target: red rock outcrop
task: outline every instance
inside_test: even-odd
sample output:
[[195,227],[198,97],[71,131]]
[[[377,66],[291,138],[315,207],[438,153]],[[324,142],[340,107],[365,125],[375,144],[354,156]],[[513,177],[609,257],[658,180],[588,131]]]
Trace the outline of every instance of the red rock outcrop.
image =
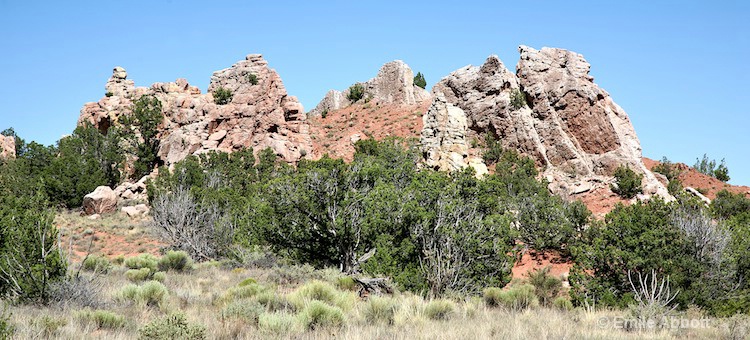
[[[131,114],[133,102],[142,95],[153,95],[161,101],[164,119],[160,127],[159,137],[161,141],[158,155],[165,164],[170,165],[192,154],[197,154],[214,150],[230,152],[242,148],[252,147],[256,151],[270,147],[287,162],[294,163],[312,149],[306,117],[302,106],[294,96],[289,96],[280,77],[259,54],[252,54],[228,68],[213,73],[207,94],[202,94],[198,88],[190,85],[184,78],[168,83],[155,83],[150,88],[136,87],[123,68],[117,66],[105,87],[107,95],[97,103],[88,103],[82,108],[78,124],[90,123],[104,132],[122,116]],[[233,95],[228,103],[221,105],[215,103],[213,93],[220,87],[230,90]]]
[[450,170],[477,163],[477,159],[469,156],[469,140],[481,140],[486,133],[494,134],[506,148],[512,148],[533,158],[541,168],[553,192],[564,196],[575,195],[610,185],[614,170],[620,165],[627,165],[636,171],[644,174],[644,190],[647,195],[657,194],[671,199],[666,189],[642,163],[640,144],[628,116],[611,98],[608,93],[597,86],[589,74],[590,66],[580,54],[560,49],[544,48],[539,51],[522,45],[519,49],[521,55],[516,74],[511,73],[496,56],[490,56],[481,67],[467,66],[452,73],[437,83],[433,89],[434,102],[424,119],[424,126],[421,138],[428,165],[440,169]]

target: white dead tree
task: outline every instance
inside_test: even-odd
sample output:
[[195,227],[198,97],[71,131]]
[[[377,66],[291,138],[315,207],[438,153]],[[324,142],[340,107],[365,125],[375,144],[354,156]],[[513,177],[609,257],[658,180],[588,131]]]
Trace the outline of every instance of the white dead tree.
[[628,273],[628,279],[637,304],[630,308],[631,315],[636,319],[637,323],[634,327],[655,326],[661,326],[667,316],[668,316],[679,306],[672,303],[679,293],[679,290],[672,294],[670,286],[669,276],[664,277],[660,281],[657,277],[656,271],[652,270],[651,274],[643,276],[638,272],[638,279],[635,284],[630,270]]
[[231,246],[234,234],[235,226],[215,202],[203,202],[199,204],[187,188],[180,186],[174,190],[158,196],[153,203],[153,225],[162,237],[173,247],[188,252],[194,259],[201,260],[215,259],[225,250]]

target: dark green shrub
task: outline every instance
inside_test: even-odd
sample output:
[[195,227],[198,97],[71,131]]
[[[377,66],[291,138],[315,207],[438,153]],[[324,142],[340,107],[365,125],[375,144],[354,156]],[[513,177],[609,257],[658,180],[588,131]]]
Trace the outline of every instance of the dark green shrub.
[[621,166],[616,169],[614,175],[616,179],[616,183],[611,185],[611,190],[617,194],[624,198],[630,199],[642,192],[642,181],[643,175],[637,174],[627,166]]
[[328,114],[329,110],[327,109],[326,109],[321,112],[321,116],[322,118],[326,118]]
[[182,313],[173,313],[155,320],[142,327],[139,331],[139,339],[146,340],[163,340],[180,339],[193,340],[206,339],[206,329],[203,325],[192,324],[188,322],[186,316]]
[[0,293],[13,299],[23,302],[47,303],[50,299],[51,285],[65,279],[67,268],[67,262],[61,252],[57,247],[57,229],[53,222],[53,213],[47,209],[47,203],[41,194],[28,196],[22,192],[20,196],[13,190],[27,190],[29,189],[8,187],[4,177],[11,174],[0,171],[0,229]]
[[132,173],[131,178],[137,180],[151,173],[159,164],[158,152],[160,144],[160,139],[158,138],[158,127],[163,122],[162,103],[158,98],[151,96],[143,96],[135,101],[131,115],[125,115],[120,120],[126,131],[136,131],[126,135],[130,146],[135,149],[130,152],[136,156],[136,160],[132,164]]
[[511,106],[513,110],[517,110],[525,106],[527,106],[526,97],[524,93],[519,89],[514,88],[511,93]]
[[252,85],[257,85],[258,83],[258,79],[256,75],[252,73],[248,73],[247,75],[246,73],[246,81]]
[[190,257],[187,252],[183,251],[174,251],[170,250],[160,259],[158,263],[158,267],[160,271],[166,271],[171,270],[179,272],[189,271],[193,269],[193,261]]
[[414,77],[413,81],[414,85],[415,85],[423,89],[425,89],[425,88],[427,84],[424,75],[420,72],[419,71],[415,77]]
[[112,97],[114,94],[111,92],[106,92],[105,95],[107,97]]
[[349,87],[349,92],[347,96],[348,99],[353,102],[356,102],[360,100],[364,97],[364,94],[365,90],[362,84],[358,83]]
[[313,330],[321,328],[332,327],[340,327],[344,325],[345,321],[345,317],[343,311],[337,307],[328,305],[318,300],[313,300],[306,305],[300,312],[300,319],[307,329]]
[[663,157],[659,164],[658,164],[652,168],[652,171],[659,173],[665,176],[669,180],[677,179],[681,173],[678,166],[670,161],[667,157]]
[[233,95],[232,91],[223,87],[219,86],[214,90],[213,95],[215,104],[220,105],[224,105],[229,103],[232,99]]
[[504,151],[501,142],[495,138],[493,134],[489,133],[485,137],[485,145],[486,149],[483,153],[483,158],[486,164],[489,165],[497,163],[502,158]]
[[[663,277],[669,276],[672,291],[681,291],[675,302],[684,307],[690,304],[706,307],[723,295],[722,288],[729,283],[721,281],[725,274],[713,271],[727,266],[723,263],[715,263],[715,258],[701,255],[701,244],[705,244],[705,251],[713,247],[714,242],[699,235],[709,232],[717,234],[709,218],[707,225],[709,230],[695,224],[697,217],[692,215],[685,219],[677,219],[675,209],[682,202],[668,204],[657,198],[652,198],[648,203],[638,202],[629,206],[619,205],[606,216],[604,223],[597,223],[586,230],[583,241],[577,244],[572,251],[574,266],[569,279],[572,287],[571,295],[578,305],[595,298],[597,305],[624,308],[634,302],[632,291],[627,275],[628,271],[646,273],[656,270]],[[681,225],[680,221],[691,222],[686,226]]]
[[668,182],[667,188],[669,193],[673,195],[679,194],[683,189],[681,181],[679,180],[679,176],[681,172],[677,164],[675,164],[670,161],[665,157],[663,157],[659,164],[653,167],[652,171],[659,173],[663,175],[667,178]]
[[58,141],[57,150],[53,150],[54,156],[45,160],[49,163],[43,165],[43,173],[38,180],[44,183],[46,193],[52,203],[72,209],[81,207],[84,196],[93,191],[96,187],[104,185],[111,186],[118,185],[120,178],[120,166],[123,160],[120,144],[119,132],[112,127],[105,137],[99,130],[87,125],[77,127],[71,135],[62,138]]
[[713,176],[721,181],[725,182],[729,182],[730,178],[728,174],[729,171],[725,163],[724,159],[722,159],[721,163],[720,163],[715,171]]
[[726,219],[739,214],[747,212],[750,212],[750,199],[743,194],[739,193],[737,195],[726,190],[720,190],[717,194],[715,199],[711,203],[710,208],[714,216]]

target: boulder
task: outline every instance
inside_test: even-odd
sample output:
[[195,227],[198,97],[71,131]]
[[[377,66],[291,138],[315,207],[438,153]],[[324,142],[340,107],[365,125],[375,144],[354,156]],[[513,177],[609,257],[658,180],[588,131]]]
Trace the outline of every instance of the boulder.
[[86,215],[100,214],[111,213],[116,211],[118,200],[116,193],[109,186],[99,186],[91,193],[84,196],[83,203],[83,210]]
[[137,204],[139,205],[122,207],[121,210],[124,213],[129,217],[132,218],[140,217],[148,215],[148,214],[150,210],[146,204]]
[[711,200],[697,190],[691,187],[686,187],[684,188],[685,192],[689,193],[695,196],[701,200],[704,204],[709,205],[711,204]]

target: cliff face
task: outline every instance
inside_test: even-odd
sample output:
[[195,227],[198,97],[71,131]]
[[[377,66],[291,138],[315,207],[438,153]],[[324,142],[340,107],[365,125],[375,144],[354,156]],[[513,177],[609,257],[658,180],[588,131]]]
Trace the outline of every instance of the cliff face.
[[543,170],[552,191],[565,196],[582,193],[608,184],[614,171],[619,165],[624,164],[645,175],[644,183],[645,193],[670,197],[665,188],[642,163],[640,144],[628,116],[611,98],[608,93],[597,86],[589,74],[590,66],[580,54],[560,49],[544,48],[539,51],[522,45],[519,49],[521,55],[516,74],[511,73],[496,56],[490,56],[481,67],[467,66],[452,73],[437,83],[433,89],[434,103],[425,116],[421,137],[427,164],[438,169],[451,170],[478,163],[477,159],[469,156],[467,142],[475,138],[481,141],[483,135],[489,133],[499,138],[504,147],[514,149],[533,158]]
[[[303,108],[295,97],[288,95],[279,75],[271,69],[261,55],[253,54],[226,69],[214,72],[208,89],[209,93],[202,94],[198,88],[190,85],[184,78],[168,83],[157,83],[148,88],[135,86],[132,80],[127,80],[127,73],[122,67],[116,67],[111,77],[105,86],[106,96],[98,102],[84,104],[78,121],[79,125],[89,122],[104,132],[122,116],[131,114],[133,102],[142,95],[153,95],[161,101],[164,116],[159,135],[161,144],[158,155],[165,164],[170,165],[192,154],[197,154],[214,150],[230,152],[242,148],[251,147],[257,151],[270,147],[287,162],[294,163],[313,149]],[[220,87],[232,91],[232,98],[227,104],[221,105],[214,103],[213,92]]]

